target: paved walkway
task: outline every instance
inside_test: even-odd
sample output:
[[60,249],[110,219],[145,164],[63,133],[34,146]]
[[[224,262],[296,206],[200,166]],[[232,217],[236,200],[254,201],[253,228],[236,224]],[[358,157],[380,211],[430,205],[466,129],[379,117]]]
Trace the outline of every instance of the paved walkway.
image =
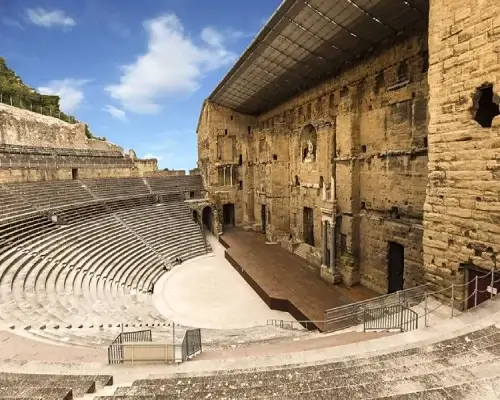
[[[377,296],[377,294],[361,286],[357,286],[350,288],[340,285],[328,284],[320,278],[319,274],[312,270],[302,258],[286,250],[278,245],[270,245],[265,243],[265,236],[261,234],[236,228],[227,229],[221,239],[230,247],[226,250],[230,261],[238,271],[271,308],[289,312],[297,319],[320,321],[324,321],[324,310],[363,300]],[[317,326],[321,331],[324,325],[318,322]]]
[[0,331],[0,360],[29,361],[61,362],[82,363],[107,362],[107,352],[106,348],[91,348],[53,344],[42,341],[30,339],[8,331]]
[[236,358],[254,356],[260,357],[265,356],[285,354],[333,347],[389,336],[395,334],[388,332],[350,332],[342,334],[322,336],[317,338],[301,340],[299,339],[280,343],[253,345],[223,350],[218,350],[210,352],[205,352],[195,358],[197,360],[230,359]]

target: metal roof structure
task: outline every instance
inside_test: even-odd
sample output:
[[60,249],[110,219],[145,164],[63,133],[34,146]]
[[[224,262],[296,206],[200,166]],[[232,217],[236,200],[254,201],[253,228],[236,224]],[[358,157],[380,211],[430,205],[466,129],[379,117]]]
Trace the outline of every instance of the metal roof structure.
[[272,108],[296,94],[309,88],[340,72],[389,39],[406,34],[410,31],[425,29],[428,23],[429,0],[284,0],[239,59],[218,85],[209,97],[211,101],[239,112],[252,115],[256,115]]

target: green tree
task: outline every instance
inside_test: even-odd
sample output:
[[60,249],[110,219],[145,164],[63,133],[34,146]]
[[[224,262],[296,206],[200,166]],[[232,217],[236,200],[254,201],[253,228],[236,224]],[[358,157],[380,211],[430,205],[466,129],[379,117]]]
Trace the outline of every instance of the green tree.
[[[6,104],[10,104],[16,107],[26,109],[46,115],[53,116],[70,123],[76,123],[80,122],[76,118],[61,111],[60,106],[60,100],[59,96],[53,95],[44,95],[39,93],[34,89],[25,84],[19,76],[11,69],[7,65],[4,58],[0,57],[0,101]],[[104,140],[104,139],[95,137],[90,130],[87,124],[85,124],[85,133],[88,138]]]

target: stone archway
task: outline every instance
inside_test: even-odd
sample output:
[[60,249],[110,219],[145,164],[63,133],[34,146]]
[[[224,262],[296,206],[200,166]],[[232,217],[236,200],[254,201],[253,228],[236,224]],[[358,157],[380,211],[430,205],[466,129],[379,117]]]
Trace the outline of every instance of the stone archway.
[[317,132],[315,128],[312,124],[309,124],[304,127],[300,136],[300,144],[301,158],[302,162],[312,162],[316,161],[317,151],[316,153],[317,147]]
[[204,226],[211,232],[213,232],[213,219],[214,221],[212,207],[208,206],[205,206],[202,211],[202,221]]

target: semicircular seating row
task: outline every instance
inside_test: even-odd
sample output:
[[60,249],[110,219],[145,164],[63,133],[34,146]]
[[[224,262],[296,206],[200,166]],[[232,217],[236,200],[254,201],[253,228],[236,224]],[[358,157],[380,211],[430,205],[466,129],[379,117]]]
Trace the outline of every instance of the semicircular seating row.
[[[105,201],[93,201],[72,206],[53,209],[52,213],[62,218],[68,225],[56,225],[45,216],[36,212],[24,213],[25,209],[20,209],[24,217],[0,223],[0,319],[6,324],[22,327],[30,326],[34,327],[65,325],[94,326],[124,323],[168,322],[156,311],[146,290],[171,266],[172,260],[179,256],[185,260],[207,253],[207,246],[199,227],[192,219],[189,208],[181,201],[154,205],[154,195]],[[17,197],[13,192],[2,195]],[[75,187],[75,182],[63,185]]]

